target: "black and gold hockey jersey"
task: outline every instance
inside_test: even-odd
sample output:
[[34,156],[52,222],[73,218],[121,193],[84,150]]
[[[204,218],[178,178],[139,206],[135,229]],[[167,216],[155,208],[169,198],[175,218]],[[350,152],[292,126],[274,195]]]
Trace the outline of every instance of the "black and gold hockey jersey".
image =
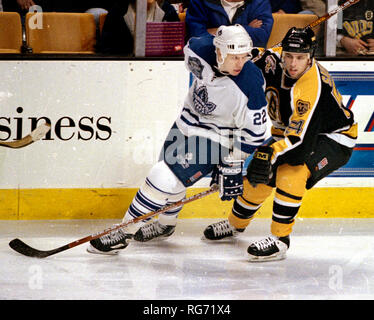
[[268,113],[272,122],[272,135],[276,142],[272,144],[274,151],[272,163],[277,160],[283,160],[292,165],[302,164],[313,151],[318,135],[325,135],[339,143],[353,149],[357,136],[357,128],[352,111],[344,106],[341,95],[336,88],[333,80],[327,70],[314,59],[310,68],[297,80],[289,78],[282,69],[280,53],[282,48],[277,48],[264,51],[254,59],[256,65],[261,69],[266,80],[266,87],[265,91],[268,104]]
[[[351,6],[343,11],[343,21],[342,25],[343,31],[343,35],[348,36],[354,38],[365,40],[369,38],[374,38],[374,31],[373,27],[374,19],[374,0],[361,0],[361,1]],[[340,4],[345,1],[339,1]]]

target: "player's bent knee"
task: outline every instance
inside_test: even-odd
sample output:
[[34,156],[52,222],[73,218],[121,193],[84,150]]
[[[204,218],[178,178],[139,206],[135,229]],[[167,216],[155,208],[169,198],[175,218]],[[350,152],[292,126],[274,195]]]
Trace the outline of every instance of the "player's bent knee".
[[160,161],[154,165],[148,175],[145,183],[142,188],[145,192],[151,195],[156,198],[162,198],[169,202],[176,202],[181,200],[185,197],[186,189],[185,187],[165,163],[164,161]]
[[306,190],[306,184],[310,174],[309,168],[305,165],[292,166],[287,164],[284,164],[278,167],[277,173],[276,184],[277,190],[281,190],[287,194],[293,195],[293,196],[302,198]]
[[246,202],[250,202],[254,204],[258,205],[262,204],[271,193],[273,188],[270,186],[263,184],[259,184],[255,187],[252,186],[249,182],[247,178],[244,178],[243,181],[244,188],[242,197],[245,201]]

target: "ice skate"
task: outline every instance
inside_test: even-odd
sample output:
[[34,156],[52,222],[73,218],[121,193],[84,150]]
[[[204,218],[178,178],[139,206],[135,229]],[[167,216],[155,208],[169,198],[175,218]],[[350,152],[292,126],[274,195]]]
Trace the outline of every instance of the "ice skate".
[[289,236],[279,238],[272,236],[268,237],[258,241],[253,242],[248,248],[247,251],[249,255],[249,261],[253,262],[258,261],[268,261],[281,260],[286,258],[286,253],[289,247],[290,243]]
[[132,239],[133,235],[125,232],[123,229],[118,229],[113,231],[108,234],[96,239],[92,240],[87,248],[87,252],[92,253],[109,255],[113,255],[117,254],[121,249],[125,249],[129,245],[129,241]]
[[175,230],[175,226],[161,224],[159,221],[154,221],[145,225],[138,229],[134,236],[134,240],[142,242],[145,242],[153,240],[163,240],[173,234]]
[[229,221],[227,220],[223,220],[216,223],[214,223],[208,226],[204,231],[204,235],[202,239],[205,240],[205,239],[212,240],[219,240],[230,237],[236,237],[239,233],[244,231],[244,229],[237,229],[230,225]]

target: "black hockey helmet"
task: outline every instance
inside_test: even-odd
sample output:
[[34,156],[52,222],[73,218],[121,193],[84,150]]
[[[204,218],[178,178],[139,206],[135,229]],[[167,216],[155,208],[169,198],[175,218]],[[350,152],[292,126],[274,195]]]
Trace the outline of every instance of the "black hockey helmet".
[[301,53],[310,53],[310,56],[313,57],[315,52],[316,44],[316,40],[315,35],[312,29],[308,27],[304,28],[291,27],[282,41],[282,45],[283,51]]

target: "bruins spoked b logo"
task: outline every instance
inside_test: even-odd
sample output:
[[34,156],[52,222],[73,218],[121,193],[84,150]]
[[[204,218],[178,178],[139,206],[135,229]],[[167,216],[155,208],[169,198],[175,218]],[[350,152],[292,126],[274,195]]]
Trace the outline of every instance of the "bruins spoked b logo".
[[203,115],[208,115],[212,113],[216,108],[216,104],[213,103],[208,101],[208,92],[206,86],[202,85],[204,86],[197,87],[197,84],[195,83],[193,98],[194,107],[197,112]]
[[302,116],[307,113],[310,108],[310,103],[306,101],[299,99],[296,103],[297,112],[299,116]]
[[369,10],[368,9],[365,13],[365,16],[366,20],[373,20],[374,14],[373,16],[373,11]]
[[269,86],[265,91],[266,99],[268,103],[268,112],[271,119],[271,120],[276,121],[279,123],[282,123],[280,112],[280,108],[279,93],[277,89],[273,87]]

